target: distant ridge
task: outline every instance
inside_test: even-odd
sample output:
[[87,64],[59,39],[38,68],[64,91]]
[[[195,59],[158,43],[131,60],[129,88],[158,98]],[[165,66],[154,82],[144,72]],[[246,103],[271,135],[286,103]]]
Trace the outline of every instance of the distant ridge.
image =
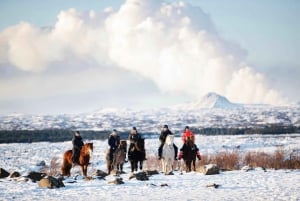
[[198,100],[185,104],[177,105],[176,108],[179,109],[191,109],[210,108],[218,108],[225,109],[240,108],[244,106],[241,104],[233,103],[231,102],[225,97],[213,92],[210,92]]

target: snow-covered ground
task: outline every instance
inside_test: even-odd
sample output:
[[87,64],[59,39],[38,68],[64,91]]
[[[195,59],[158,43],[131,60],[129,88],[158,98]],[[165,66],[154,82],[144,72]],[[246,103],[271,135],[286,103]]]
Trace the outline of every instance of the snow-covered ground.
[[197,128],[213,127],[222,128],[247,128],[255,126],[273,124],[289,126],[300,126],[300,109],[299,105],[282,106],[258,105],[248,105],[231,103],[225,97],[212,93],[210,93],[200,99],[190,103],[186,103],[165,108],[156,108],[140,110],[132,108],[104,108],[92,112],[77,114],[38,115],[18,114],[0,115],[0,130],[28,130],[55,129],[88,130],[110,130],[113,128],[122,131],[126,131],[134,125],[137,126],[140,132],[159,132],[162,125],[167,123],[173,131],[181,131],[187,125]]
[[[161,173],[150,177],[148,181],[139,181],[135,179],[129,179],[130,174],[129,165],[127,162],[124,169],[128,173],[120,175],[125,183],[121,185],[110,184],[109,181],[114,180],[114,176],[107,176],[105,181],[97,179],[86,181],[80,177],[73,183],[64,182],[65,187],[57,189],[46,189],[38,187],[38,183],[17,181],[10,179],[0,179],[0,200],[95,200],[187,200],[300,200],[300,170],[276,170],[268,169],[265,171],[260,168],[247,172],[240,170],[234,171],[222,172],[218,175],[214,175],[208,176],[198,172],[187,173],[181,169],[174,171],[174,175],[165,175]],[[196,135],[196,141],[203,155],[214,153],[226,150],[232,150],[238,147],[241,152],[256,151],[274,152],[279,147],[283,148],[287,154],[300,148],[300,134],[286,135],[267,136],[257,135],[221,136],[208,136]],[[40,169],[37,165],[40,161],[45,161],[48,166],[54,157],[61,159],[63,152],[72,147],[71,140],[67,142],[55,143],[44,142],[27,144],[0,144],[0,166],[9,172],[18,171],[24,176],[30,171]],[[107,147],[107,141],[93,141],[94,145],[94,150],[92,159],[92,163],[88,170],[88,175],[90,175],[98,169],[106,171],[105,164],[105,150]],[[147,158],[151,158],[155,157],[160,142],[156,139],[146,139]],[[154,165],[147,161],[144,164],[144,169],[152,169]],[[75,167],[72,171],[72,176],[80,174],[79,168]],[[182,144],[180,138],[176,138],[175,142],[179,148]],[[206,186],[214,183],[220,185],[219,188],[208,187]],[[162,188],[161,184],[168,184]]]

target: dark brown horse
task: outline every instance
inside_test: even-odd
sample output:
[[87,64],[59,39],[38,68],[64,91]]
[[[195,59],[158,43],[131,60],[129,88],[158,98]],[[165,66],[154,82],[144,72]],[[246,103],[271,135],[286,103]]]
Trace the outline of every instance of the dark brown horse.
[[107,168],[108,174],[110,174],[112,170],[117,169],[118,172],[121,173],[123,172],[123,165],[125,162],[126,156],[127,144],[126,140],[121,140],[119,145],[115,151],[114,151],[113,155],[113,159],[111,162],[110,157],[110,155],[109,150],[110,150],[109,148],[106,154],[106,156]]
[[145,153],[144,140],[143,138],[139,138],[135,144],[134,142],[134,145],[132,149],[128,151],[128,158],[130,162],[131,166],[131,172],[137,171],[139,165],[139,169],[142,170],[143,168],[143,162],[145,159]]
[[[84,176],[87,176],[87,168],[89,164],[90,159],[92,155],[93,147],[93,143],[87,143],[81,148],[80,152],[79,161],[79,165],[81,166],[82,172]],[[65,152],[63,156],[63,161],[62,168],[61,168],[63,176],[70,176],[70,171],[72,167],[72,150],[69,150]]]
[[197,171],[196,170],[196,157],[197,151],[193,141],[192,138],[188,137],[183,147],[183,159],[185,163],[186,171],[187,172],[188,172],[192,171],[192,163],[193,165],[193,171]]

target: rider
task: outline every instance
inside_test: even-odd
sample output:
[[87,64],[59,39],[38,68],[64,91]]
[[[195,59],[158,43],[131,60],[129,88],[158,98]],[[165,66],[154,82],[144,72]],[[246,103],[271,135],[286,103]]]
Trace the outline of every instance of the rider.
[[72,153],[72,159],[73,165],[78,164],[79,160],[80,152],[81,149],[84,144],[82,140],[82,138],[79,131],[75,131],[73,135],[72,142],[73,146]]
[[[170,134],[172,135],[173,133],[169,130],[168,125],[164,125],[159,138],[161,144],[160,145],[158,150],[158,154],[159,158],[158,158],[160,161],[162,154],[162,150],[165,143],[166,137]],[[174,144],[173,145],[175,152],[175,160],[177,160],[178,147]]]
[[189,126],[186,126],[184,130],[184,133],[182,135],[183,146],[182,147],[180,150],[180,152],[178,157],[179,161],[183,156],[183,150],[186,145],[185,142],[186,144],[186,140],[189,136],[191,138],[194,144],[195,148],[197,152],[197,157],[200,161],[201,159],[201,158],[199,150],[196,144],[195,143],[195,137],[194,133],[190,130]]
[[137,127],[133,127],[129,135],[128,139],[130,143],[129,145],[128,154],[128,158],[130,161],[131,157],[131,152],[132,152],[135,145],[135,142],[136,144],[139,138],[140,140],[141,136],[138,132],[136,128]]
[[108,140],[108,144],[110,148],[110,161],[114,160],[113,159],[113,155],[118,146],[119,146],[120,142],[120,136],[119,136],[117,131],[115,128],[109,136]]

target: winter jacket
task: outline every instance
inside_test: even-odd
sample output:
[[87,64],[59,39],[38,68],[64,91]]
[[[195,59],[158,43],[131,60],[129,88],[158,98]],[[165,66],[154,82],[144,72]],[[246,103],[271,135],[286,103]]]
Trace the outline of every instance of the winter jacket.
[[74,135],[72,140],[73,148],[75,149],[79,149],[79,151],[84,144],[82,140],[82,138],[83,137]]
[[130,142],[130,144],[133,144],[137,142],[139,138],[141,138],[140,134],[136,133],[137,134],[130,134],[128,138],[128,139]]
[[109,145],[111,149],[115,150],[118,146],[120,143],[120,136],[118,135],[112,135],[112,133],[109,137],[108,141],[108,145]]
[[165,144],[166,137],[170,134],[172,134],[172,133],[168,128],[166,131],[162,131],[160,135],[159,139],[161,143],[161,144]]
[[194,132],[192,132],[189,130],[185,131],[182,135],[182,139],[184,144],[185,143],[187,138],[190,137],[191,137],[191,138],[194,144],[195,140],[195,137],[193,133]]

